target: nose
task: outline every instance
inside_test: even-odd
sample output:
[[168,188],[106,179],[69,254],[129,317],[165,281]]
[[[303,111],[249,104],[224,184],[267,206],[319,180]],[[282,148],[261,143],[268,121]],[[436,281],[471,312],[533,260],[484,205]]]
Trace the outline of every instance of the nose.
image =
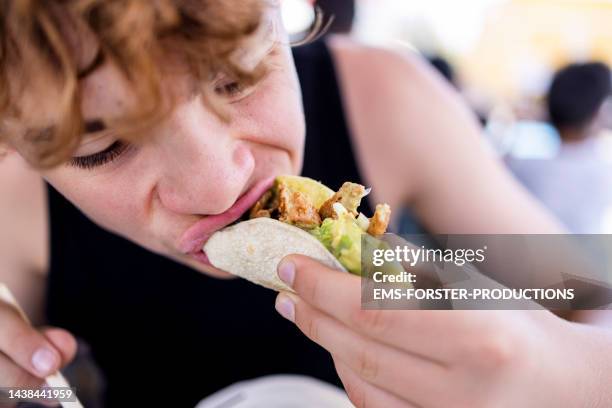
[[222,213],[232,206],[246,188],[255,168],[255,159],[247,144],[240,140],[238,132],[212,112],[197,98],[176,107],[169,119],[166,121],[155,145],[155,158],[160,171],[156,187],[159,200],[164,208],[175,213],[183,214],[212,215]]

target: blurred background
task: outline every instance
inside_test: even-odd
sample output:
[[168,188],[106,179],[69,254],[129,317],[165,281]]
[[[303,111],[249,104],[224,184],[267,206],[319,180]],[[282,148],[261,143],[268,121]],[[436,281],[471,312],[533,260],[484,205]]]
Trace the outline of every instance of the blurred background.
[[[612,0],[319,0],[318,5],[328,14],[337,16],[331,31],[346,33],[362,42],[403,52],[420,54],[453,84],[483,125],[483,139],[505,162],[518,179],[567,224],[574,233],[612,233],[612,180],[612,104],[609,67],[612,61]],[[315,14],[310,0],[283,0],[284,20],[291,33],[297,38],[312,24]],[[577,207],[576,196],[590,204]],[[576,213],[596,213],[597,217],[580,216]]]

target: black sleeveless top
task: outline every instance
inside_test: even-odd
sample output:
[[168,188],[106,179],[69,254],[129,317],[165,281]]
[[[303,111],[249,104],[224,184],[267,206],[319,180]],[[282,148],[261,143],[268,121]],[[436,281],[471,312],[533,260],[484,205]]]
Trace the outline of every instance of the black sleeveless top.
[[[149,252],[96,226],[50,186],[51,260],[47,301],[48,323],[67,329],[90,344],[93,356],[106,378],[106,406],[147,406],[192,407],[202,398],[235,382],[271,374],[294,373],[307,375],[340,385],[331,358],[325,350],[311,342],[274,310],[275,293],[239,279],[226,281],[214,279]],[[334,189],[347,180],[362,182],[351,146],[332,58],[324,42],[320,41],[294,51],[299,76],[302,84],[307,128],[304,175],[320,180]]]

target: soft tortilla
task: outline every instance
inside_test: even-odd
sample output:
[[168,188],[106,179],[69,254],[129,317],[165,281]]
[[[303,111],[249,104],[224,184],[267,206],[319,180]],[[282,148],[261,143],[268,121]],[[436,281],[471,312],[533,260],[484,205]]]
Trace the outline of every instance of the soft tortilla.
[[340,270],[345,271],[344,267],[337,260],[319,241],[308,233],[296,227],[274,220],[266,218],[259,218],[246,221],[224,229],[212,235],[203,249],[212,265],[220,269],[238,276],[265,287],[279,291],[293,291],[277,277],[277,266],[284,257],[291,254],[299,254],[308,256],[330,267]]

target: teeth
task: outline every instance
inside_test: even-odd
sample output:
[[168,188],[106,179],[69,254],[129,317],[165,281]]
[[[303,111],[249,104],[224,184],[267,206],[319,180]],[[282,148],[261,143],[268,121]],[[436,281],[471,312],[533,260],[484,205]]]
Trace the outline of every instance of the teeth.
[[368,188],[365,190],[362,198],[368,196],[371,192],[372,188],[370,188],[372,187]]

